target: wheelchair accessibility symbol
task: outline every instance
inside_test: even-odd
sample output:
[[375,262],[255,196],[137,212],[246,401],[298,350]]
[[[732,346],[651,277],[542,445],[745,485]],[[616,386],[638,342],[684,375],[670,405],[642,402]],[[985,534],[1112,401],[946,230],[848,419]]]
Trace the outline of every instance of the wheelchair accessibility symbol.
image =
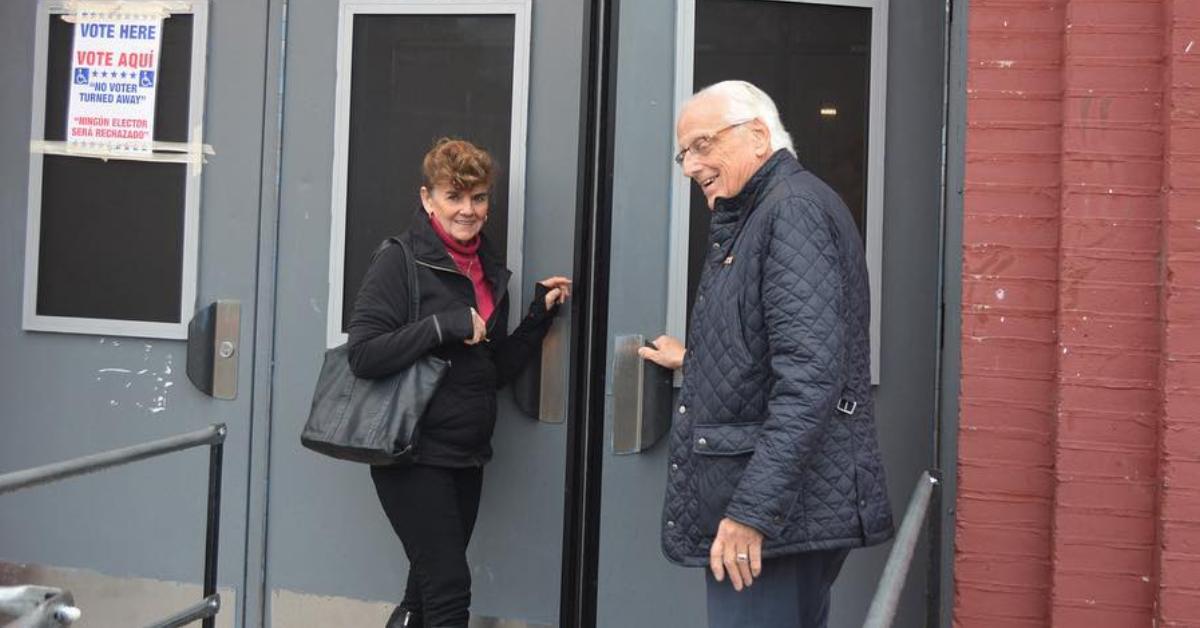
[[90,72],[89,68],[75,68],[73,84],[80,85],[85,85],[89,83],[90,76]]
[[145,88],[154,88],[155,73],[154,71],[146,70],[141,70],[139,73],[139,86]]

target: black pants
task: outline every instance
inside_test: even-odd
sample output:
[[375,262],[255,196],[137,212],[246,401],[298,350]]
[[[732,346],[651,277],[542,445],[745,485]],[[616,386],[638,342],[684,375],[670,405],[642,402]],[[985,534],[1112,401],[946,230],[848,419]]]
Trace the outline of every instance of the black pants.
[[371,474],[382,505],[393,528],[400,539],[410,563],[410,569],[402,607],[423,615],[426,627],[467,627],[469,616],[471,577],[466,558],[466,550],[476,521],[482,482],[482,468],[448,468],[419,465],[371,468]]
[[761,576],[755,578],[752,585],[739,592],[735,591],[728,577],[721,583],[716,582],[710,570],[706,568],[708,619],[709,628],[826,628],[830,604],[830,590],[840,571],[849,550],[836,549],[808,552],[763,560]]

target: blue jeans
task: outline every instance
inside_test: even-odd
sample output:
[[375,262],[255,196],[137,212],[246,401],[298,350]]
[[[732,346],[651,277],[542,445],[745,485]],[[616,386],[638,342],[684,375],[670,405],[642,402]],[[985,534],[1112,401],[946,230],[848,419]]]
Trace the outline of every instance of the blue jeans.
[[752,585],[739,592],[734,590],[728,577],[722,582],[716,582],[710,570],[706,568],[708,623],[709,628],[826,628],[830,603],[830,590],[848,554],[848,548],[803,553],[764,560],[762,572]]

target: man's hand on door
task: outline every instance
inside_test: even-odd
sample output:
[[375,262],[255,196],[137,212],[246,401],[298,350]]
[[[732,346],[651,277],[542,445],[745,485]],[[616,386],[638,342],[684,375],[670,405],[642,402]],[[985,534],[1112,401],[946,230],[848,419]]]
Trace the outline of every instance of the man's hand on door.
[[662,335],[652,341],[653,347],[640,347],[638,353],[641,358],[648,360],[675,371],[681,368],[686,350],[682,342],[670,336]]

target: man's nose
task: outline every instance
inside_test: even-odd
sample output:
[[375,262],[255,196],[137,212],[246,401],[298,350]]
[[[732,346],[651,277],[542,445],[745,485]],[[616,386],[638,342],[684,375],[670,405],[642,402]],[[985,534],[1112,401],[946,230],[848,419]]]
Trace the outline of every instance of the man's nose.
[[690,178],[695,178],[699,173],[702,168],[693,154],[693,151],[686,151],[683,156],[683,160],[681,164],[682,170],[685,175]]

